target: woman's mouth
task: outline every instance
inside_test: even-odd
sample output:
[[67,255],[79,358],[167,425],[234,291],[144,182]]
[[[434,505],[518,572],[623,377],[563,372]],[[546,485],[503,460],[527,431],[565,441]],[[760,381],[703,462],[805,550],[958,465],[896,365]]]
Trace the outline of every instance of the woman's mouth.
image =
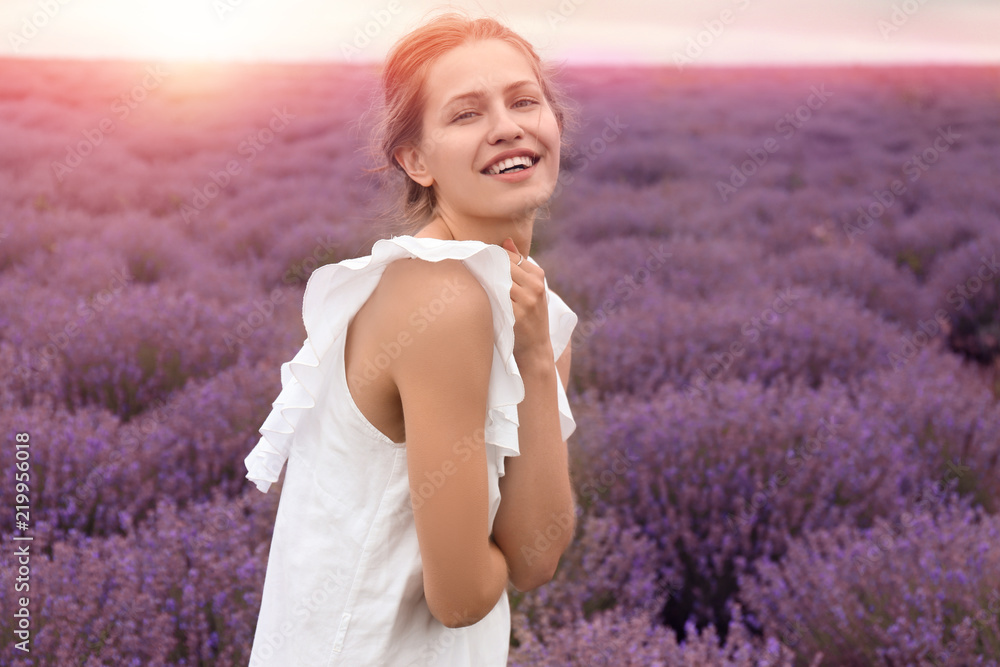
[[518,182],[529,178],[534,172],[535,167],[541,158],[539,157],[532,158],[524,156],[512,158],[505,160],[482,172],[485,175],[506,182]]

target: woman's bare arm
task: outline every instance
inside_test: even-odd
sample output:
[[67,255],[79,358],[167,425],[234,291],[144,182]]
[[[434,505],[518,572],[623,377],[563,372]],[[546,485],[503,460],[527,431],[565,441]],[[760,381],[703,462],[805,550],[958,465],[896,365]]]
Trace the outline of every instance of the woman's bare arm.
[[[507,558],[512,584],[520,591],[531,590],[548,582],[554,574],[561,556],[571,542],[575,529],[575,506],[569,478],[567,444],[562,440],[558,412],[555,365],[550,356],[547,365],[542,359],[533,364],[518,362],[525,385],[525,399],[518,407],[520,456],[507,458],[505,462],[505,476],[500,479],[501,504],[494,522],[494,537]],[[567,372],[559,371],[566,386],[570,360],[568,349],[559,360]]]
[[[404,417],[409,476],[416,528],[421,553],[425,594],[431,613],[447,627],[461,627],[478,622],[493,609],[507,585],[509,574],[504,555],[489,536],[487,464],[483,436],[494,345],[491,306],[484,288],[459,260],[429,262],[410,260],[390,277],[395,310],[386,337],[393,338],[404,329],[410,330],[412,343],[404,348],[389,370],[399,391]],[[422,312],[417,328],[411,315]]]

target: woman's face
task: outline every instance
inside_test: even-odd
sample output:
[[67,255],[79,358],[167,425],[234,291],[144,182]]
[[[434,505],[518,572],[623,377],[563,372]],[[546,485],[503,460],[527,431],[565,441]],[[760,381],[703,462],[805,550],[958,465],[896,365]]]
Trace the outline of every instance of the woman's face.
[[[558,178],[560,134],[557,122],[528,61],[517,49],[503,41],[492,39],[467,44],[443,54],[429,68],[425,85],[425,104],[421,145],[407,170],[420,185],[435,187],[439,211],[442,216],[488,223],[491,219],[519,217],[532,213],[552,195]],[[494,164],[499,155],[512,150],[529,151],[539,159],[530,168],[505,175],[492,175],[483,171]]]

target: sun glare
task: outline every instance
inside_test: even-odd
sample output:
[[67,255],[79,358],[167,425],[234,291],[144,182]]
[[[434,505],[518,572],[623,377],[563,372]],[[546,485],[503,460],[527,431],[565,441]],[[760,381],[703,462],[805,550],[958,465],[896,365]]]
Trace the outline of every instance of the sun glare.
[[115,24],[117,33],[132,44],[133,49],[141,52],[143,57],[170,60],[220,60],[245,55],[255,38],[266,38],[266,33],[250,29],[244,5],[248,0],[172,0],[168,2],[153,1],[115,0],[116,11],[109,12],[108,22]]
[[[508,0],[511,13],[551,59],[585,62],[691,65],[935,62],[1000,62],[1000,44],[985,27],[997,23],[1000,5],[986,0],[956,0],[947,6],[915,0],[900,0],[890,7],[871,2],[819,3],[816,15],[799,9],[799,0],[779,0],[755,4],[747,0],[723,0],[724,8],[697,8],[681,0],[637,0],[632,8],[616,15],[610,4],[565,0],[542,3],[554,9]],[[381,0],[370,4],[304,0],[285,3],[261,0],[0,0],[0,23],[10,26],[0,43],[0,56],[143,59],[175,62],[381,60],[392,40],[406,32],[432,4],[427,0]],[[454,0],[448,4],[461,5],[477,13],[496,0]]]

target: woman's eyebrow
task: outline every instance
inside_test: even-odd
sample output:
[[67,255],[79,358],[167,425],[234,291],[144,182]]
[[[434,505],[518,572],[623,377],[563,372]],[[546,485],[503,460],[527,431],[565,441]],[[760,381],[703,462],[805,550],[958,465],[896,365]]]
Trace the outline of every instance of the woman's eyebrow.
[[[446,110],[456,103],[468,99],[478,99],[486,96],[488,91],[481,89],[475,90],[460,94],[453,97],[442,107]],[[520,80],[509,84],[504,87],[503,92],[507,93],[512,90],[527,85],[537,85],[537,82],[529,80]]]

